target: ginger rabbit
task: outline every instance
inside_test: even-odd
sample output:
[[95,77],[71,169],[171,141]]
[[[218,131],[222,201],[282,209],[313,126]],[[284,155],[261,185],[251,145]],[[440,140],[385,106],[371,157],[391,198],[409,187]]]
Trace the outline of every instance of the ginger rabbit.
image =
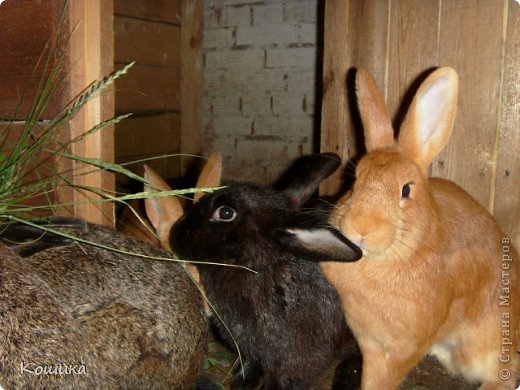
[[518,327],[520,307],[518,254],[490,214],[467,193],[451,181],[429,177],[428,170],[433,159],[447,144],[454,126],[458,89],[458,76],[453,69],[445,67],[436,70],[422,83],[413,100],[396,141],[387,108],[372,76],[364,68],[358,71],[356,81],[358,103],[364,127],[367,154],[356,167],[356,179],[353,189],[341,199],[331,217],[331,222],[350,240],[363,250],[363,259],[353,263],[323,262],[321,266],[325,275],[340,294],[346,319],[358,341],[363,355],[362,389],[395,389],[406,375],[426,353],[434,354],[450,371],[459,373],[469,380],[482,383],[481,389],[514,389],[518,369]]

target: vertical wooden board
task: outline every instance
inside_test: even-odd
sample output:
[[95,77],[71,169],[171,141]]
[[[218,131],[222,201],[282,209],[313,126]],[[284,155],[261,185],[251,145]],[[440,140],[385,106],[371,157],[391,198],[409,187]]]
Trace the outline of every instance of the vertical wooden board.
[[494,208],[493,213],[506,233],[513,239],[516,248],[520,248],[520,159],[519,155],[520,135],[520,32],[520,7],[514,0],[506,0],[504,17],[507,22],[507,26],[504,44],[505,54],[503,71],[502,92],[499,100],[500,108],[500,115],[496,176],[496,184],[494,190]]
[[[87,86],[95,80],[100,80],[112,72],[113,68],[113,4],[111,0],[77,0],[69,3],[69,15],[72,32],[70,61],[71,65],[70,92],[71,96],[76,96]],[[91,100],[76,116],[70,123],[70,137],[75,138],[99,123],[113,116],[114,111],[113,88],[109,88],[99,96]],[[113,204],[106,202],[102,203],[96,202],[101,198],[91,193],[76,190],[73,194],[75,203],[74,214],[89,221],[110,225],[114,225],[114,215]],[[99,159],[109,162],[113,161],[114,146],[113,139],[113,129],[106,128],[99,132],[95,133],[72,145],[72,152],[76,155]],[[74,175],[74,185],[79,186],[101,189],[109,193],[114,190],[114,179],[112,174],[105,172],[99,172],[78,176],[78,174],[91,171],[93,167],[87,167],[80,163],[73,162]]]
[[[362,143],[361,127],[358,121],[353,79],[355,68],[364,67],[371,71],[380,85],[384,83],[387,53],[387,22],[389,1],[331,1],[325,3],[325,19],[323,92],[321,132],[321,151],[338,152],[343,162],[347,162],[359,154],[363,148]],[[337,193],[343,185],[344,172],[339,170],[321,184],[320,191],[323,195],[332,195]],[[349,174],[350,165],[344,168]]]
[[[389,0],[370,0],[368,1],[351,1],[350,5],[348,42],[347,46],[349,66],[357,68],[362,67],[367,69],[371,72],[380,88],[384,91],[386,88],[386,78],[388,63],[388,59],[390,55],[388,46],[389,40],[389,32],[390,12],[393,2]],[[353,84],[348,86],[352,88]]]
[[475,0],[444,0],[442,4],[440,27],[440,39],[439,64],[453,66],[459,75],[459,96],[457,117],[451,141],[432,166],[432,175],[447,178],[454,181],[467,191],[486,207],[490,204],[490,190],[493,171],[493,152],[497,128],[497,120],[501,65],[501,51],[503,8],[503,2],[494,0],[479,1]]
[[116,15],[114,18],[115,54],[115,63],[128,63],[134,61],[142,65],[167,66],[180,67],[180,26],[160,23]]
[[391,117],[397,128],[402,121],[417,86],[417,80],[426,70],[435,67],[438,63],[438,51],[439,47],[438,36],[438,25],[440,1],[393,0],[390,15],[388,70],[388,80],[384,92]]
[[[324,23],[324,46],[322,100],[321,135],[321,150],[338,153],[344,162],[350,157],[344,155],[345,144],[350,143],[347,139],[350,135],[347,128],[347,103],[346,76],[349,64],[347,51],[349,10],[350,1],[338,1],[334,0],[325,2]],[[336,194],[341,184],[341,172],[336,172],[330,177],[321,183],[320,191],[324,195]]]
[[[181,97],[180,101],[181,111],[181,152],[187,154],[193,154],[197,155],[202,154],[202,135],[201,114],[204,70],[203,57],[203,44],[204,18],[203,13],[204,5],[202,0],[182,0],[182,6],[181,51],[183,55],[181,62],[181,80],[180,91]],[[193,163],[193,158],[186,156],[181,159],[182,174],[185,174]]]
[[180,25],[181,19],[181,0],[114,0],[114,14],[119,15],[130,16],[146,20],[156,21],[178,25]]

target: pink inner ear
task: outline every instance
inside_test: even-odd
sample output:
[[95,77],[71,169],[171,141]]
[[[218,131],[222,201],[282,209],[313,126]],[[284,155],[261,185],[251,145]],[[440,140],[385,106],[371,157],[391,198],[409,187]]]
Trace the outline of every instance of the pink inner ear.
[[432,161],[442,150],[448,142],[453,129],[456,111],[458,88],[458,76],[452,68],[444,67],[436,70],[423,82],[413,100],[402,126],[399,136],[399,144],[407,157],[411,159],[426,173]]
[[446,126],[444,113],[449,110],[450,100],[446,98],[450,91],[451,84],[449,78],[445,77],[440,79],[434,84],[425,90],[421,92],[419,102],[417,108],[418,123],[420,123],[417,134],[422,147],[430,140],[437,128]]

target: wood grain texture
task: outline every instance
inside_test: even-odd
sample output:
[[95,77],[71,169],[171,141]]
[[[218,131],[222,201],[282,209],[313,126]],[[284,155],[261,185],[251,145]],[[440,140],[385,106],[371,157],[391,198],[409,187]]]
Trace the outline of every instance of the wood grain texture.
[[[69,3],[69,13],[71,29],[70,80],[70,96],[76,96],[92,82],[103,78],[112,72],[114,60],[113,47],[113,4],[111,0],[77,0]],[[99,123],[113,116],[114,108],[113,88],[109,88],[98,97],[91,100],[76,116],[70,123],[70,137],[75,138]],[[114,212],[113,205],[107,202],[101,203],[95,202],[101,198],[91,193],[76,190],[73,195],[75,204],[74,211],[75,215],[91,222],[114,225]],[[113,161],[114,146],[113,137],[113,129],[105,128],[72,145],[72,151],[75,155],[101,159],[108,162]],[[110,193],[114,188],[114,180],[113,175],[106,172],[99,172],[78,176],[78,174],[87,172],[92,169],[74,161],[73,166],[75,172],[74,185],[102,189]]]
[[[0,7],[0,119],[11,119],[15,118],[15,109],[22,98],[29,83],[21,108],[17,114],[16,119],[24,119],[27,115],[40,79],[43,74],[43,65],[48,53],[45,49],[47,45],[53,38],[58,18],[63,5],[63,1],[49,1],[20,0],[16,1],[5,1]],[[58,95],[48,107],[44,114],[45,118],[49,119],[56,115],[62,103]],[[41,55],[43,59],[37,67]]]
[[419,2],[415,1],[392,1],[390,6],[388,66],[387,82],[384,92],[391,117],[397,130],[404,117],[414,92],[424,77],[424,72],[438,65],[438,49],[439,45],[438,38],[439,14],[440,2],[436,1]]
[[[203,57],[203,45],[204,17],[203,13],[204,5],[202,0],[182,0],[181,52],[183,56],[181,60],[181,83],[180,87],[181,101],[181,152],[184,154],[189,154],[202,155],[202,131],[201,116],[203,81],[204,70]],[[189,169],[193,162],[193,158],[186,156],[181,159],[181,170],[184,175]]]
[[172,24],[180,26],[181,22],[181,0],[114,0],[114,13],[117,15],[131,16],[140,19],[160,22],[164,24]]
[[[116,69],[131,61],[137,62],[127,75],[116,82],[116,110],[117,114],[134,113],[134,117],[116,125],[116,161],[125,162],[167,154],[178,153],[180,149],[181,75],[181,60],[184,56],[181,47],[181,0],[115,0],[114,5],[115,55]],[[179,176],[180,158],[171,158],[164,162],[152,162],[153,167],[164,177]]]
[[[180,149],[180,113],[159,113],[161,114],[141,117],[131,117],[120,123],[116,130],[115,135],[116,143],[118,146],[118,161],[132,161],[132,158],[141,154],[146,155],[171,153]],[[161,176],[166,177],[162,172],[158,172]],[[140,146],[136,149],[136,145]]]
[[492,0],[480,1],[474,0],[452,1],[442,2],[439,57],[439,64],[452,66],[459,73],[459,100],[454,132],[449,143],[432,167],[432,175],[447,178],[454,181],[467,191],[486,207],[490,204],[490,185],[493,173],[493,152],[497,129],[500,79],[502,61],[501,47],[503,23],[503,3]]
[[115,47],[119,49],[115,51],[115,63],[128,63],[135,61],[141,65],[168,66],[180,68],[180,52],[179,48],[180,38],[180,26],[161,23],[129,17],[115,15],[114,22]]
[[[174,67],[155,67],[136,64],[131,69],[127,75],[117,80],[115,84],[116,106],[117,113],[134,113],[138,114],[153,111],[180,111],[180,83],[181,79],[180,70]],[[123,66],[117,65],[117,69]]]
[[[322,151],[332,151],[341,154],[344,162],[350,161],[364,150],[362,131],[357,111],[357,105],[354,89],[354,68],[365,67],[373,73],[380,88],[385,89],[388,45],[387,39],[389,1],[369,0],[371,1],[333,1],[325,3],[325,35],[321,142]],[[343,184],[345,177],[352,175],[352,167],[348,162],[343,171],[338,171],[322,183],[320,190],[321,195],[336,195]],[[335,22],[329,23],[327,18],[334,18]]]
[[501,93],[498,100],[500,114],[496,158],[496,178],[493,190],[494,195],[493,212],[504,230],[513,240],[516,248],[520,248],[520,187],[519,183],[520,173],[520,158],[519,154],[520,136],[520,12],[520,6],[512,0],[507,0],[505,6],[504,19],[507,23],[503,45],[504,53],[504,61]]
[[[452,66],[459,73],[460,83],[458,110],[454,133],[449,144],[432,165],[432,175],[447,178],[459,184],[494,214],[506,232],[519,244],[520,196],[518,147],[520,139],[519,113],[520,109],[520,75],[518,50],[520,46],[519,19],[520,6],[513,0],[461,0],[413,1],[405,0],[371,1],[350,0],[326,2],[325,16],[324,91],[322,113],[322,151],[333,151],[341,153],[344,163],[363,150],[362,129],[356,121],[357,110],[352,84],[348,85],[347,91],[341,90],[341,84],[333,85],[341,76],[359,67],[366,67],[372,72],[387,101],[394,123],[400,124],[419,83],[431,69],[440,66]],[[334,194],[340,187],[341,175],[336,175],[323,184],[321,190],[325,194]],[[343,111],[347,105],[350,112]],[[343,96],[348,96],[346,105]]]
[[[348,122],[347,87],[346,76],[349,65],[348,54],[346,49],[348,40],[350,11],[348,1],[329,1],[325,3],[324,44],[324,54],[323,65],[324,69],[323,80],[323,92],[321,134],[321,149],[340,154],[345,161],[352,157],[349,152],[345,153],[345,145],[349,145],[352,138],[352,132],[347,130]],[[336,172],[321,184],[320,192],[324,195],[329,195],[337,192],[341,183],[341,172]]]

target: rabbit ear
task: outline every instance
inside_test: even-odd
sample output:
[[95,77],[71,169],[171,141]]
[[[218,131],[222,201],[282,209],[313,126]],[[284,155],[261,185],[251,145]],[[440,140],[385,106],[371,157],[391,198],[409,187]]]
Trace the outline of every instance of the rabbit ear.
[[[175,222],[183,216],[183,210],[178,198],[174,196],[165,196],[167,197],[149,198],[145,199],[145,207],[147,215],[156,231],[163,248],[171,250],[169,242],[170,231]],[[144,186],[145,192],[151,192],[168,191],[172,188],[154,171],[148,166],[144,164],[144,177],[149,184]]]
[[406,156],[413,160],[425,174],[435,156],[440,153],[448,142],[454,126],[458,92],[458,75],[452,68],[444,67],[436,70],[423,82],[415,95],[409,110],[406,116],[401,129],[398,142]]
[[275,240],[287,251],[307,260],[318,261],[335,261],[350,262],[358,260],[362,257],[362,253],[360,249],[352,243],[338,231],[331,227],[315,227],[313,228],[293,228],[277,229],[274,235]]
[[[211,154],[203,168],[199,176],[196,186],[198,188],[203,188],[216,187],[220,185],[222,173],[222,158],[220,152],[216,151]],[[205,195],[203,192],[199,192],[194,195],[194,201],[197,202],[199,201],[201,197]]]
[[373,77],[366,69],[360,68],[356,74],[356,89],[359,109],[364,129],[365,140],[365,144],[368,151],[394,145],[394,132],[386,104],[381,94]]
[[309,155],[298,159],[285,173],[274,186],[277,189],[282,191],[289,198],[290,202],[294,207],[298,207],[310,197],[314,191],[316,191],[321,181],[331,175],[341,164],[341,160],[338,155],[331,153],[323,153],[321,154]]

